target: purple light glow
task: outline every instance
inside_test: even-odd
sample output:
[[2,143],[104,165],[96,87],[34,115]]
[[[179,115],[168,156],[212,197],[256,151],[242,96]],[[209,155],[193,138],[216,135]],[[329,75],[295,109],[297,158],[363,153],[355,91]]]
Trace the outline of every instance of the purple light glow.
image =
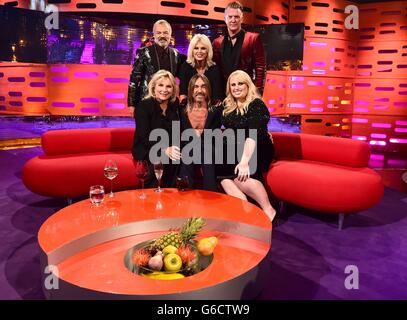
[[303,89],[304,87],[304,85],[302,84],[291,84],[289,87],[293,89]]
[[75,72],[74,75],[75,77],[80,78],[94,78],[98,77],[98,73],[96,72]]
[[25,82],[25,77],[8,77],[8,81],[11,82]]
[[16,92],[13,91],[8,93],[10,95],[8,96],[15,97],[20,97],[22,96],[22,92]]
[[324,62],[314,62],[314,64],[313,62],[314,66],[324,66],[327,64]]
[[314,112],[323,112],[324,109],[320,107],[314,107],[309,109],[311,110],[309,111]]
[[403,160],[395,159],[389,159],[387,163],[388,163],[388,166],[392,167],[405,168],[407,165],[407,161]]
[[99,101],[99,99],[97,98],[80,98],[80,102],[85,103],[98,103]]
[[41,78],[45,77],[45,72],[30,72],[29,75],[31,77],[37,77]]
[[369,105],[369,101],[357,100],[354,102],[358,105]]
[[45,97],[27,97],[27,101],[30,102],[46,102],[47,100],[47,98]]
[[123,93],[106,93],[105,96],[105,98],[110,99],[123,99],[125,98],[125,94]]
[[323,86],[324,84],[324,82],[322,81],[307,81],[307,84],[310,86]]
[[290,103],[289,102],[288,107],[295,108],[305,108],[306,106],[306,104],[302,103]]
[[407,133],[407,128],[395,128],[394,132],[395,131],[396,132],[403,133]]
[[98,108],[81,108],[80,111],[82,113],[98,113],[100,109]]
[[391,128],[392,125],[388,123],[372,123],[372,125],[371,126],[375,128]]
[[381,102],[388,102],[389,100],[389,98],[374,98],[374,101]]
[[391,137],[389,141],[392,143],[396,143],[407,144],[407,139],[392,138]]
[[386,146],[386,142],[384,141],[372,140],[368,143],[371,145],[373,145]]
[[46,85],[46,83],[44,82],[31,82],[30,85],[32,87],[45,87]]
[[2,105],[0,105],[0,110],[6,110],[6,107]]
[[367,108],[355,108],[354,111],[357,112],[361,112],[365,113],[369,112],[369,109]]
[[324,103],[323,100],[311,100],[310,103],[313,104],[323,104]]
[[293,81],[304,81],[304,77],[296,76],[292,76],[291,79]]
[[122,109],[126,108],[125,104],[121,103],[107,103],[105,104],[106,108]]
[[407,102],[394,102],[393,105],[396,106],[406,107],[407,106]]
[[69,78],[67,77],[53,77],[50,79],[54,82],[60,83],[69,82]]
[[51,72],[56,72],[54,73],[63,72],[67,72],[69,71],[68,67],[64,66],[51,66],[51,69],[50,67]]
[[310,46],[313,47],[326,47],[327,45],[327,43],[323,42],[310,42]]
[[362,118],[352,118],[352,122],[355,123],[368,123],[368,119]]
[[129,79],[127,78],[105,78],[104,81],[108,83],[126,83],[126,85],[129,81]]
[[9,101],[10,106],[18,107],[22,107],[23,105],[24,104],[20,101]]
[[326,74],[326,71],[322,69],[312,69],[312,73],[315,74],[322,74],[320,75]]
[[398,125],[406,125],[407,127],[407,121],[401,120],[396,120],[395,124]]
[[53,102],[52,105],[53,107],[60,108],[71,108],[75,107],[75,103],[69,102]]
[[393,87],[376,87],[375,90],[378,91],[393,91],[396,89]]
[[268,79],[267,82],[268,84],[272,84],[276,83],[276,80],[274,79]]
[[370,136],[373,138],[378,139],[383,139],[387,138],[387,135],[385,134],[376,133],[372,133]]
[[399,91],[399,95],[407,95],[407,91]]
[[276,101],[274,99],[270,99],[269,101],[268,99],[268,104],[275,104]]
[[357,87],[369,87],[372,85],[369,83],[354,83],[354,86]]
[[365,141],[367,140],[366,136],[352,135],[352,139],[356,140]]
[[379,110],[385,110],[389,108],[388,106],[384,105],[374,105],[374,109]]
[[375,160],[382,160],[380,161],[384,160],[385,156],[384,158],[384,155],[375,154],[371,154],[370,159]]
[[0,101],[5,101],[5,97],[4,96],[0,96]]

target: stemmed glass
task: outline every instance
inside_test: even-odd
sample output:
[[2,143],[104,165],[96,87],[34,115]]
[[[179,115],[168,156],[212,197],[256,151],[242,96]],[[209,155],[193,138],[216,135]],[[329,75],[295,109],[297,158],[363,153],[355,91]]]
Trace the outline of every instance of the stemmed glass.
[[104,169],[105,177],[109,179],[110,181],[110,190],[109,197],[112,198],[114,197],[113,190],[113,179],[115,179],[119,173],[119,169],[117,168],[117,164],[115,161],[111,160],[106,160]]
[[154,172],[158,182],[158,186],[156,190],[155,188],[155,192],[161,192],[164,190],[160,188],[161,183],[161,179],[163,174],[163,165],[161,161],[153,164],[154,168]]
[[139,196],[140,199],[146,199],[146,196],[144,192],[144,182],[148,177],[149,173],[148,166],[148,162],[145,160],[138,160],[136,161],[135,162],[135,167],[136,177],[141,180],[142,184],[142,188],[141,189],[142,191],[140,195]]
[[114,197],[113,188],[113,179],[115,179],[118,175],[118,167],[116,162],[112,160],[107,160],[105,163],[104,170],[104,174],[106,178],[110,180],[111,184],[111,186],[109,196],[110,198]]

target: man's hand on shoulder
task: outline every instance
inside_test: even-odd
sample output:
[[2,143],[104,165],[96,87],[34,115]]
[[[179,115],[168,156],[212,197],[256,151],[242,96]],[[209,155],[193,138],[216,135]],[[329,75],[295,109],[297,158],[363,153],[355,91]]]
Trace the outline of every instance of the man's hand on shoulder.
[[135,108],[136,107],[132,106],[127,107],[129,108],[130,114],[133,118],[134,116],[134,114]]

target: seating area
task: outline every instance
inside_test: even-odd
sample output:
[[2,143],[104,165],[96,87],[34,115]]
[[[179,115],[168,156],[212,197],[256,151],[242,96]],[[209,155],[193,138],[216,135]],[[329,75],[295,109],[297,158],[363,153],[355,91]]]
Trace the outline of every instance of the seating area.
[[[271,166],[265,178],[268,189],[277,199],[310,209],[326,213],[339,215],[339,228],[341,229],[344,215],[361,211],[370,208],[379,202],[383,195],[383,184],[380,176],[367,166],[370,153],[369,147],[365,142],[340,138],[303,134],[275,132],[273,136],[276,153],[276,160]],[[134,128],[102,128],[98,129],[62,130],[48,131],[42,137],[42,146],[44,154],[28,161],[23,168],[23,181],[27,188],[33,192],[44,196],[72,198],[87,195],[90,185],[101,184],[109,189],[109,184],[103,173],[103,166],[107,159],[116,160],[120,172],[114,183],[114,190],[125,190],[139,187],[140,183],[136,177],[131,153],[131,149],[134,133]]]

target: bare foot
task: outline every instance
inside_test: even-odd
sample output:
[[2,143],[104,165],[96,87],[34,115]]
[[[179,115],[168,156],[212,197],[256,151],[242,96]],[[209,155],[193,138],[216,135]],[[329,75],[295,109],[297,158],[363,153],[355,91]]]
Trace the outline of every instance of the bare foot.
[[269,208],[264,210],[264,211],[269,218],[271,222],[272,222],[275,217],[276,213],[276,211],[271,205]]

